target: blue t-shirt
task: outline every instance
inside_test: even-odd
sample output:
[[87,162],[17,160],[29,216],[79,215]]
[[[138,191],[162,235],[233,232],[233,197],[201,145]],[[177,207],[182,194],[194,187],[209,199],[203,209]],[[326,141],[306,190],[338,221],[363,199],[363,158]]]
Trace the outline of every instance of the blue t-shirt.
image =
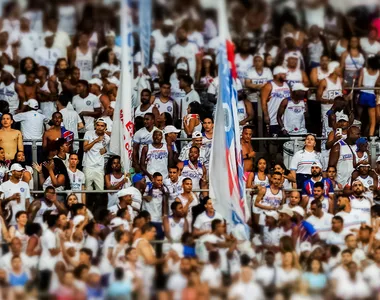
[[132,286],[130,282],[128,281],[114,281],[109,287],[107,291],[107,296],[110,297],[118,297],[122,296],[124,297],[123,299],[127,300],[131,299]]
[[320,289],[320,290],[325,288],[327,284],[327,277],[325,274],[321,273],[315,274],[310,272],[306,272],[303,276],[303,279],[307,282],[309,287],[312,289]]
[[11,273],[9,275],[9,284],[12,286],[23,286],[27,283],[29,279],[27,274],[28,273],[24,272],[18,275],[13,273]]

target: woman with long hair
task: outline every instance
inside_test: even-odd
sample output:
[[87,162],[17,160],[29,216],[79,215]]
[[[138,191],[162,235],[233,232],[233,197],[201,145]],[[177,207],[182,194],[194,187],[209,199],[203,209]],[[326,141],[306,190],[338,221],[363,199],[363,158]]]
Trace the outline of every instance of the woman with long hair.
[[12,164],[17,163],[21,165],[24,169],[23,175],[21,180],[29,184],[30,189],[33,189],[33,169],[31,166],[27,165],[26,166],[25,153],[22,151],[17,151],[14,158],[11,163]]
[[188,136],[186,137],[191,137],[192,133],[196,131],[197,131],[201,132],[202,128],[202,124],[201,121],[203,114],[203,110],[201,104],[198,102],[194,101],[190,103],[189,104],[187,110],[187,115],[183,117],[183,127],[184,133]]
[[[66,208],[68,212],[67,217],[68,219],[72,219],[75,215],[74,211],[73,211],[75,207],[75,204],[79,203],[77,195],[74,193],[70,193],[66,198],[64,203]],[[86,207],[86,211],[89,218],[89,220],[91,220],[93,219],[93,215],[90,210]]]
[[25,252],[27,248],[28,237],[25,231],[26,225],[28,221],[28,215],[26,211],[18,211],[15,216],[17,224],[9,228],[9,235],[11,240],[15,237],[19,238],[22,244],[22,252]]
[[204,55],[202,59],[201,68],[200,80],[200,84],[206,88],[207,88],[214,79],[216,76],[216,71],[214,62],[212,56],[208,55]]
[[42,234],[42,228],[40,224],[38,223],[27,223],[25,229],[25,233],[29,238],[27,244],[26,250],[26,254],[29,258],[32,266],[37,267],[40,256],[42,251],[40,238]]
[[128,181],[128,180],[124,175],[122,171],[121,164],[121,160],[120,156],[112,156],[108,161],[106,166],[105,175],[105,186],[107,190],[115,190],[115,193],[108,193],[108,201],[107,208],[111,207],[118,204],[117,191],[122,189]]
[[365,64],[365,57],[360,45],[358,37],[352,36],[349,41],[347,49],[341,56],[340,64],[343,69],[344,79],[348,86],[352,86],[355,80],[355,85],[358,86],[359,76],[361,70]]
[[285,189],[289,189],[296,188],[296,181],[290,173],[290,172],[282,162],[280,163],[276,163],[273,168],[273,172],[277,172],[282,174],[282,188]]
[[169,125],[173,125],[173,119],[170,113],[166,112],[162,112],[164,113],[161,113],[157,120],[156,126],[161,130],[164,130],[165,127]]
[[316,137],[312,134],[307,134],[305,138],[305,143],[303,149],[296,152],[293,157],[291,161],[290,167],[290,171],[293,179],[296,179],[297,184],[297,188],[302,188],[305,181],[311,178],[311,164],[314,162],[318,162],[322,165],[321,153],[315,150],[316,146]]
[[324,273],[322,262],[319,260],[314,258],[309,260],[307,267],[306,272],[303,274],[302,279],[307,282],[309,288],[309,292],[317,297],[319,296],[320,297],[315,299],[323,299],[322,294],[326,288],[328,283],[327,278],[327,277]]
[[26,79],[26,75],[30,73],[36,73],[37,65],[33,58],[29,57],[24,57],[20,62],[20,73],[17,80],[18,83],[21,84],[25,83]]
[[96,77],[101,78],[101,65],[105,66],[105,64],[108,64],[108,70],[109,74],[112,74],[121,67],[115,53],[112,48],[104,48],[99,54],[96,61],[95,67],[93,71],[93,77]]

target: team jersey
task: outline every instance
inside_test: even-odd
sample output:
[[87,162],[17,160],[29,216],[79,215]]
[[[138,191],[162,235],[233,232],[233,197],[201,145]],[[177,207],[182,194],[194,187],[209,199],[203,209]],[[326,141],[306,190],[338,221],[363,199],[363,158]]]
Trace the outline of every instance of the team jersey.
[[[311,196],[313,195],[313,191],[314,185],[316,182],[312,178],[304,182],[304,185],[302,189],[302,195],[306,195]],[[329,178],[323,178],[323,177],[317,182],[322,182],[324,186],[324,194],[326,197],[330,194],[333,194],[334,192],[333,184]]]
[[336,168],[337,168],[337,182],[344,186],[348,181],[351,176],[352,172],[354,171],[353,162],[353,152],[349,145],[343,140],[341,140],[338,142],[340,145],[340,153],[338,161]]
[[270,125],[278,125],[277,118],[277,112],[282,101],[282,100],[290,98],[290,90],[288,84],[284,82],[282,86],[278,86],[274,81],[269,82],[271,83],[272,87],[267,106],[268,106],[268,113],[270,120]]
[[169,153],[166,144],[161,144],[163,145],[159,148],[154,147],[151,143],[146,146],[147,147],[146,160],[147,169],[148,173],[152,174],[152,175],[156,172],[158,172],[162,174],[163,178],[164,179],[168,177],[168,159]]
[[288,99],[288,102],[285,110],[283,116],[283,121],[285,130],[291,135],[297,135],[306,134],[307,132],[306,126],[305,123],[305,113],[306,109],[304,101],[299,101],[299,103],[295,103],[292,99]]

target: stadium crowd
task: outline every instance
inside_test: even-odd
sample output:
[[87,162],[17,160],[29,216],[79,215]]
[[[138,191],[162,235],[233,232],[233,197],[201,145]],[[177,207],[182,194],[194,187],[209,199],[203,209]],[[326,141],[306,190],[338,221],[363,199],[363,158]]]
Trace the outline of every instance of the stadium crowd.
[[[149,65],[144,67],[139,42],[138,1],[131,1],[134,20],[134,86],[120,86],[121,44],[118,1],[4,1],[0,18],[0,187],[1,195],[0,218],[0,299],[234,299],[379,299],[380,292],[380,156],[372,167],[367,137],[378,136],[380,117],[380,95],[375,88],[380,86],[380,4],[372,1],[286,0],[227,1],[230,31],[235,47],[237,104],[249,219],[246,224],[229,224],[215,208],[215,203],[225,199],[212,199],[209,194],[210,160],[219,83],[217,71],[219,43],[215,2],[206,0],[154,0]],[[134,126],[132,169],[124,170],[120,157],[112,154],[109,149],[116,98],[119,88],[132,88]],[[298,137],[304,141],[300,147],[274,139],[265,142],[265,152],[260,152],[254,137]],[[33,161],[33,151],[37,152],[37,161]],[[36,150],[31,140],[38,140]]]

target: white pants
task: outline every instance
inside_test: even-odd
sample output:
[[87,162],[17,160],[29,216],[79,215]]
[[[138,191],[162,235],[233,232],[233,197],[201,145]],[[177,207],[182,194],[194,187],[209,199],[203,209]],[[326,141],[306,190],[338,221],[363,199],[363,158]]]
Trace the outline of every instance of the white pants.
[[95,190],[104,190],[104,172],[103,168],[97,169],[99,168],[86,168],[88,167],[84,168],[85,181],[86,189],[89,190],[93,190],[93,185],[95,186]]

